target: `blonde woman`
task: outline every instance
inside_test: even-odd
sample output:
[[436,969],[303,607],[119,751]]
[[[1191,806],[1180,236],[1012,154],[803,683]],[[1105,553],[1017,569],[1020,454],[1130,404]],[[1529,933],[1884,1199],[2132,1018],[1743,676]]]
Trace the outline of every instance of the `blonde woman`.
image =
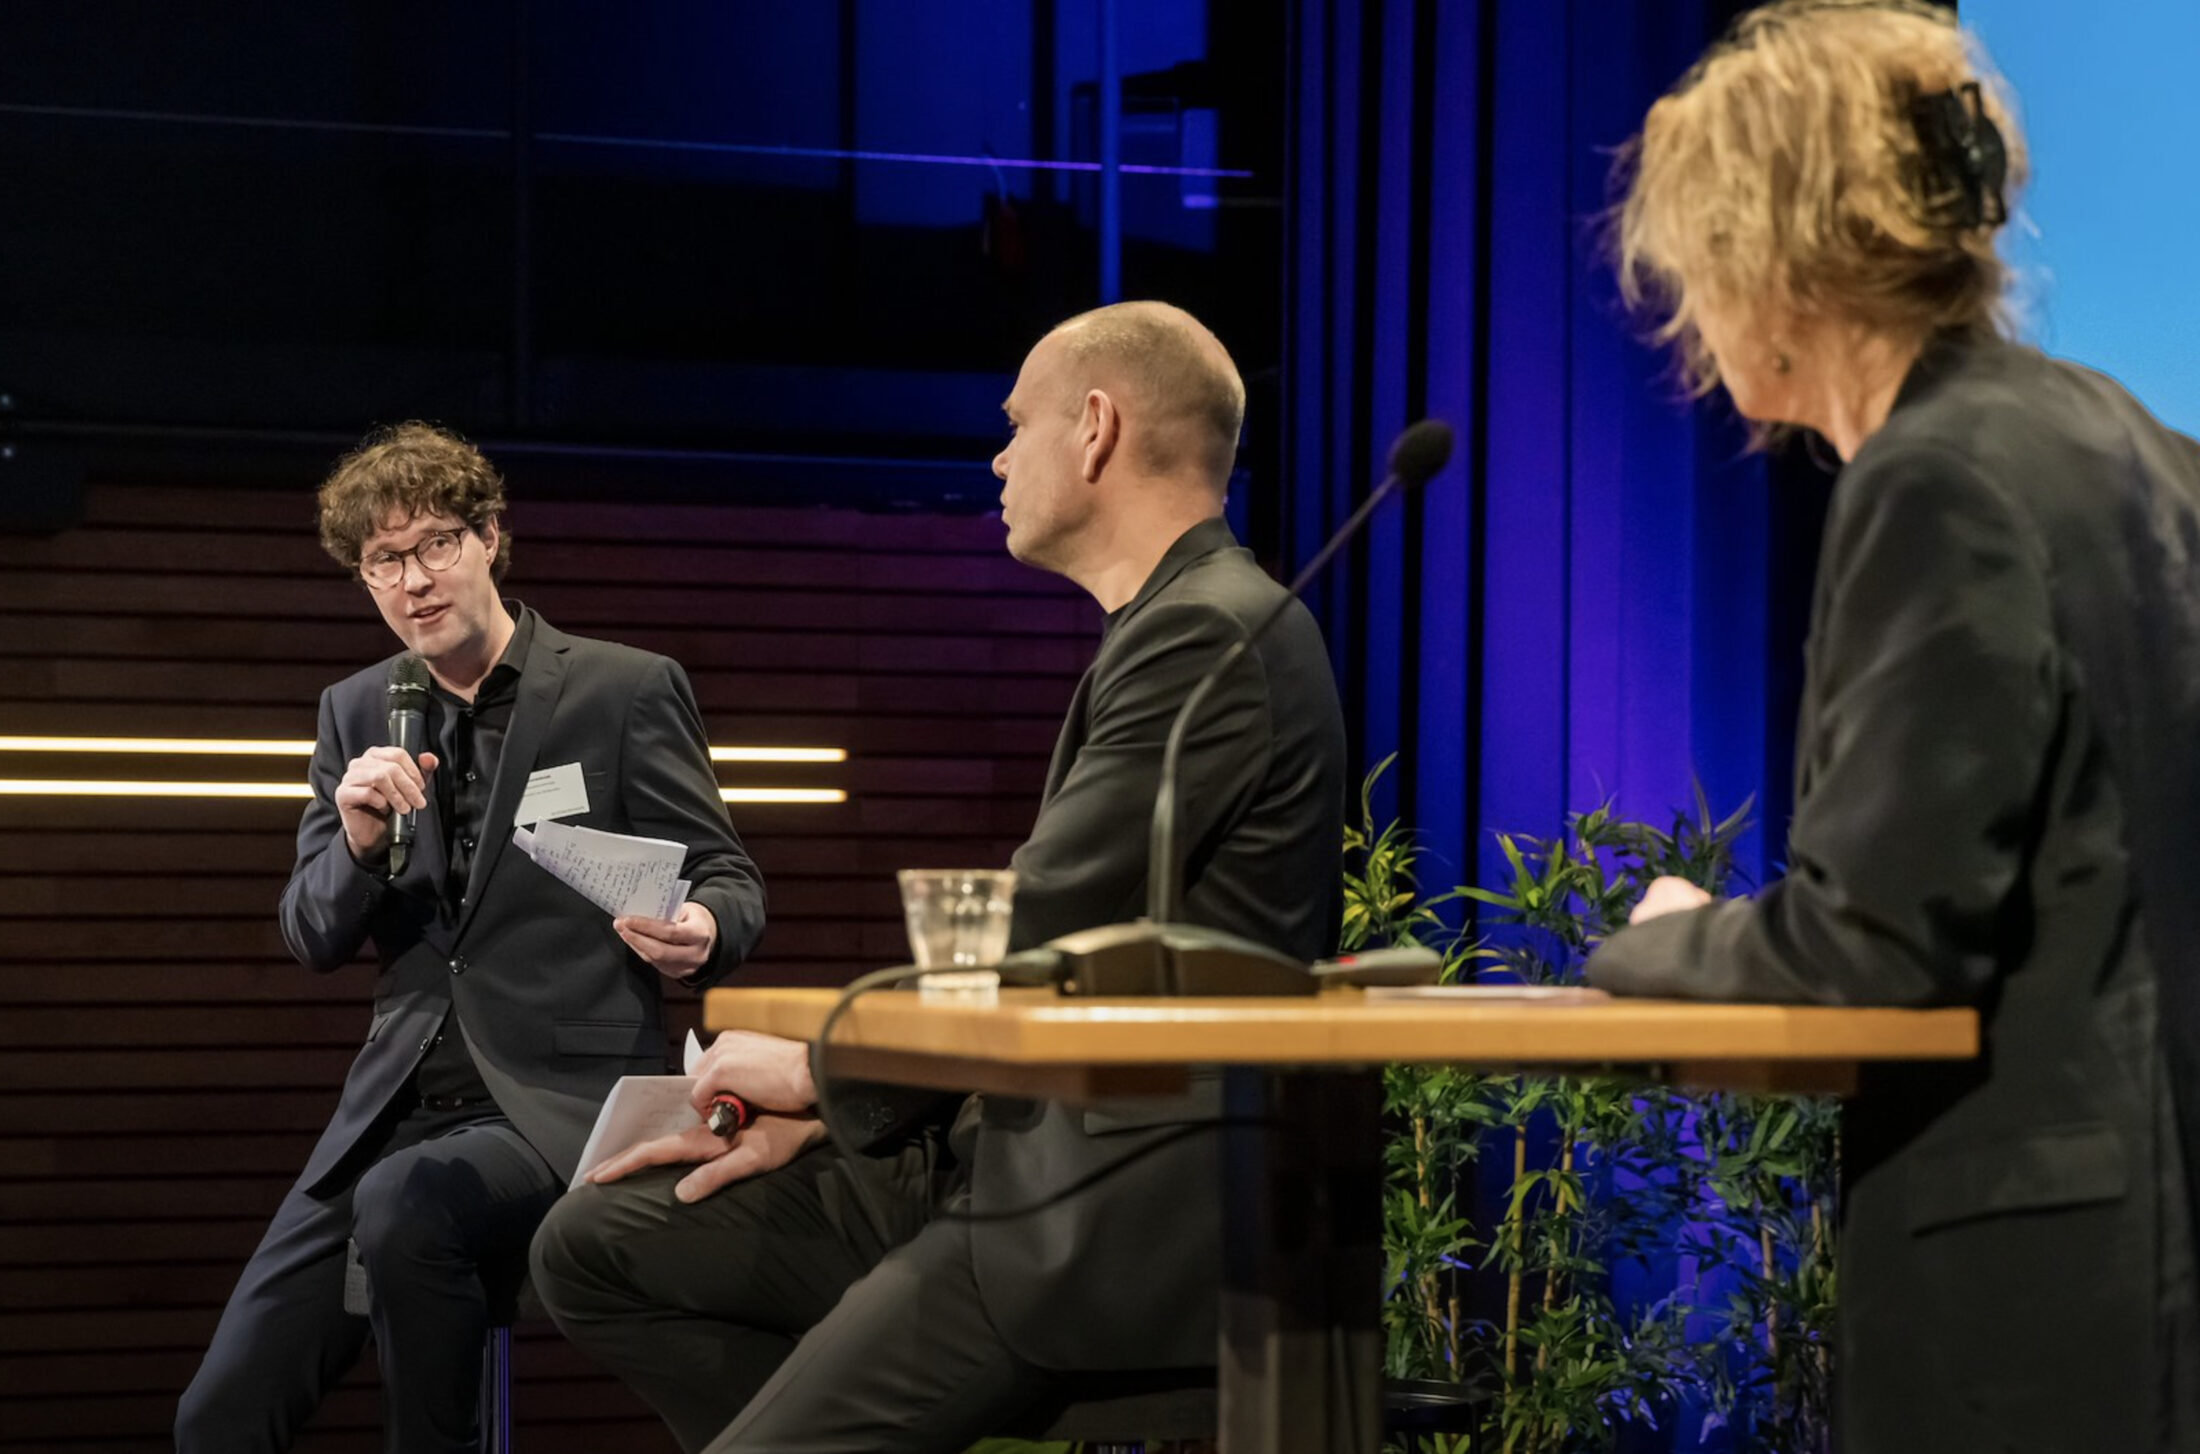
[[1679,880],[1660,880],[1589,966],[1593,981],[1621,993],[1854,1004],[1977,1006],[1985,1044],[1975,1064],[1869,1069],[1847,1116],[1836,1431],[1847,1454],[2009,1450],[2130,1452],[2200,1448],[2191,1181],[2200,1092],[2200,445],[2163,427],[2113,381],[2010,342],[1998,235],[2026,168],[2012,103],[1973,40],[1938,8],[1792,1],[1752,11],[1650,114],[1624,165],[1617,233],[1621,278],[1702,391],[1721,386],[1762,433],[1812,429],[1845,461],[1828,518],[1809,644],[1788,875],[1752,899],[1713,903]]

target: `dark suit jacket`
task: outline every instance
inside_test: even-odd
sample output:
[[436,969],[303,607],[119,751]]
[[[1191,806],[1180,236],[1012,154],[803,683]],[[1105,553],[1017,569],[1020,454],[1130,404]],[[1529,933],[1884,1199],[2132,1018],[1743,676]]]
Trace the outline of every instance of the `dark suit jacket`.
[[1842,474],[1829,517],[1810,637],[1788,876],[1759,895],[1624,929],[1590,960],[1590,979],[1622,993],[1846,1004],[1978,1006],[1985,1054],[1974,1064],[1869,1069],[1844,1121],[1845,1216],[1838,1360],[1840,1437],[1850,1454],[1926,1450],[2164,1450],[2196,1447],[2192,1210],[2183,1168],[2192,1159],[2200,995],[2200,773],[2200,446],[2161,427],[2110,380],[2011,345],[1940,341],[1913,369],[1887,422]]
[[[1217,519],[1194,527],[1169,550],[1135,598],[1111,617],[1097,658],[1079,684],[1055,752],[1039,817],[1012,863],[1018,874],[1011,949],[1023,949],[1075,930],[1139,918],[1146,904],[1147,833],[1164,741],[1186,694],[1231,643],[1242,639],[1283,593]],[[1343,721],[1326,652],[1312,616],[1296,605],[1211,693],[1184,747],[1180,809],[1187,864],[1184,920],[1227,930],[1309,961],[1333,950],[1340,920],[1344,747]],[[1043,1212],[972,1228],[976,1276],[989,1316],[1023,1356],[1048,1367],[1102,1369],[1214,1363],[1221,1241],[1219,1138],[1211,1133],[1182,1140]],[[970,1146],[971,1209],[981,1214],[1039,1203],[1093,1169],[1165,1136],[1170,1126],[1220,1115],[1218,1087],[1209,1081],[1178,1102],[1090,1108],[976,1097],[965,1110],[958,1140]]]
[[351,858],[332,797],[350,759],[387,739],[387,661],[359,672],[324,692],[310,777],[316,794],[300,825],[297,862],[280,904],[285,941],[301,962],[323,973],[341,967],[371,938],[381,965],[367,1041],[347,1076],[338,1110],[310,1158],[300,1184],[312,1190],[329,1177],[409,1077],[446,1010],[454,1006],[480,1071],[502,1111],[562,1178],[570,1177],[602,1099],[619,1075],[662,1072],[666,1054],[658,974],[619,940],[607,915],[510,846],[515,808],[531,772],[577,762],[583,769],[590,809],[568,823],[685,842],[692,899],[710,910],[719,925],[718,948],[695,982],[711,983],[741,964],[760,936],[765,908],[761,881],[735,835],[716,786],[700,716],[684,672],[671,660],[618,645],[568,636],[537,617],[462,908],[453,922],[438,899],[447,866],[433,793],[419,818],[418,851],[403,873],[386,882]]

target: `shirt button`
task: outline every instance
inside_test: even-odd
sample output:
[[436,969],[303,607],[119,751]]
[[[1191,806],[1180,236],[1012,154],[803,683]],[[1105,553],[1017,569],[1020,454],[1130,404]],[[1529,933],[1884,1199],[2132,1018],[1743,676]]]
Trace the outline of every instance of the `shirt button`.
[[465,773],[464,780],[469,783],[477,782],[477,771],[470,770]]
[[467,966],[462,956],[455,956],[448,963],[449,972],[455,975],[462,974]]

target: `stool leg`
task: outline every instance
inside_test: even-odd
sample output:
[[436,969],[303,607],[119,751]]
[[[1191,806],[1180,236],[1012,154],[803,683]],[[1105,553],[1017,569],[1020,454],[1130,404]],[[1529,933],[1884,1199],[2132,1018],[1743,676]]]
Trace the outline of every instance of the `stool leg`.
[[483,1454],[510,1454],[510,1327],[501,1325],[490,1329],[484,1343],[481,1397],[480,1425]]

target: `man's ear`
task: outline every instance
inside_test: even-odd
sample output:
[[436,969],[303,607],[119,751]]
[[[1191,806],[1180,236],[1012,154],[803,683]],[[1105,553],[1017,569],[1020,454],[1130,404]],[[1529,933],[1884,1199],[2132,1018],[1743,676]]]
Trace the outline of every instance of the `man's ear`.
[[1081,475],[1087,483],[1096,482],[1120,442],[1120,417],[1110,396],[1102,390],[1094,389],[1087,392],[1080,421]]

